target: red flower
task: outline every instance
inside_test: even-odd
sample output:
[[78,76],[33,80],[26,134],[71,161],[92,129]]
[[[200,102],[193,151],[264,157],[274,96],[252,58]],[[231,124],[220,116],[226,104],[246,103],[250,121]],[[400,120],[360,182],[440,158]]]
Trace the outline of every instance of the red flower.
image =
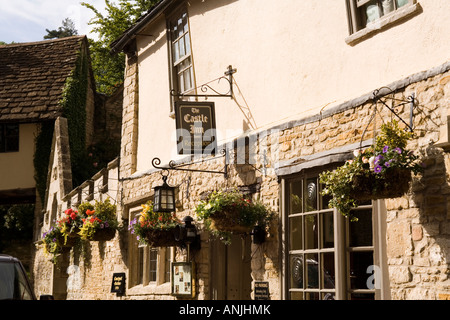
[[95,212],[95,210],[88,210],[90,209],[86,210],[86,214],[89,216],[94,214]]
[[72,212],[70,215],[70,218],[73,220],[75,220],[77,216],[76,212]]
[[71,215],[73,211],[70,207],[69,209],[65,210],[66,215]]

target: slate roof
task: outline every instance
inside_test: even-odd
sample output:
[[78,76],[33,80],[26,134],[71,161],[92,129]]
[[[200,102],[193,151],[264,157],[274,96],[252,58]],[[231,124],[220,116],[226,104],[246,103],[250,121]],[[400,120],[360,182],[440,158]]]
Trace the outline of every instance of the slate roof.
[[62,113],[59,103],[64,85],[67,78],[75,67],[75,63],[83,42],[87,41],[86,36],[74,36],[54,40],[6,45],[0,45],[0,122],[38,122],[55,119]]

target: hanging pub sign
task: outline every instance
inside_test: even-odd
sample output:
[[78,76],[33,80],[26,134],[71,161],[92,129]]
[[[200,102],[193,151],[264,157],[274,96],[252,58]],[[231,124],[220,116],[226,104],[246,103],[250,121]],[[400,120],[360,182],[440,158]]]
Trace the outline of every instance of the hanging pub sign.
[[216,132],[215,115],[214,102],[195,102],[177,101],[175,104],[175,109],[177,136],[177,148],[178,154],[182,154],[186,155],[199,154],[214,155],[217,147]]

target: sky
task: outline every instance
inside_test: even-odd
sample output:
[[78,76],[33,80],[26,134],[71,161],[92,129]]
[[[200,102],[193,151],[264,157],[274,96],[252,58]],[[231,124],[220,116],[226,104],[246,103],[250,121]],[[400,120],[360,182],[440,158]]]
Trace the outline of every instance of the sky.
[[86,35],[90,38],[97,39],[96,35],[90,32],[93,26],[88,25],[89,20],[94,17],[94,13],[89,9],[81,5],[81,1],[91,4],[104,14],[105,0],[0,0],[0,40],[7,43],[16,42],[27,42],[42,41],[45,34],[47,34],[46,29],[53,30],[57,29],[62,26],[62,21],[66,18],[70,18],[74,23],[79,35]]

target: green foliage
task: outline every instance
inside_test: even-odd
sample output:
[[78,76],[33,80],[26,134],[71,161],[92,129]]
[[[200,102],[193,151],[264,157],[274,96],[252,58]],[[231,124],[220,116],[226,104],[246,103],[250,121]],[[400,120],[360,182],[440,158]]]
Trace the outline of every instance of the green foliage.
[[123,82],[125,63],[124,61],[125,57],[123,53],[118,54],[113,57],[110,53],[110,47],[111,43],[120,37],[126,30],[132,26],[141,15],[156,4],[159,0],[119,0],[117,4],[109,0],[105,0],[106,10],[106,15],[104,15],[92,5],[83,1],[81,5],[93,11],[95,15],[88,24],[95,25],[92,32],[98,34],[99,41],[90,40],[90,48],[93,71],[98,91],[106,94],[110,94]]
[[2,206],[0,208],[0,212],[4,219],[4,227],[10,230],[15,230],[21,233],[27,233],[32,230],[33,226],[34,214],[34,204],[20,204],[22,205]]
[[61,38],[77,35],[79,33],[78,32],[75,28],[74,22],[69,18],[65,18],[62,22],[62,26],[60,27],[56,30],[52,30],[46,29],[47,35],[44,36],[44,39],[48,39]]
[[35,138],[35,151],[33,161],[34,166],[35,170],[35,174],[34,178],[36,183],[36,187],[41,201],[43,204],[45,200],[45,193],[47,185],[47,181],[48,169],[51,151],[53,135],[54,131],[54,122],[45,122],[40,124],[39,130]]
[[[240,229],[243,230],[256,226],[260,226],[266,228],[270,222],[274,218],[274,214],[259,200],[253,201],[246,199],[242,193],[237,190],[229,191],[216,191],[209,195],[208,199],[200,202],[195,209],[198,217],[205,222],[205,227],[215,236],[221,239],[227,244],[230,242],[232,230],[238,226],[236,230]],[[229,227],[222,228],[213,223],[213,219],[220,217],[222,225],[229,225]]]
[[62,246],[64,242],[64,237],[62,233],[60,228],[56,226],[51,226],[49,230],[42,235],[43,249],[44,254],[51,257],[51,261],[56,264],[57,260],[57,257],[61,254],[62,250]]
[[68,119],[69,140],[72,169],[72,180],[74,185],[79,185],[91,175],[92,171],[87,161],[86,138],[86,108],[88,84],[88,58],[86,54],[80,52],[77,59],[75,67],[70,76],[67,78],[60,103],[62,107],[64,117]]
[[398,121],[394,120],[393,121],[386,123],[381,126],[381,130],[380,134],[376,139],[375,151],[379,153],[387,146],[391,147],[391,149],[398,148],[402,149],[406,149],[407,144],[408,140],[413,139],[413,133],[409,131],[402,130],[399,126]]
[[94,205],[89,202],[84,202],[79,205],[78,206],[78,213],[84,217],[88,216],[87,215],[87,210],[95,210],[95,209]]
[[201,201],[197,206],[195,210],[200,219],[205,220],[217,213],[226,210],[230,208],[239,211],[239,224],[245,226],[264,225],[270,217],[271,215],[270,211],[259,201],[251,201],[250,199],[246,199],[242,193],[236,190],[232,190],[230,191],[215,191],[209,196],[207,201]]
[[18,205],[0,205],[0,252],[9,245],[11,240],[21,240],[28,241],[32,240],[34,220],[34,210],[35,208],[34,204],[22,204]]
[[[358,202],[352,196],[354,189],[352,184],[354,176],[362,170],[358,162],[346,162],[345,164],[332,171],[326,171],[320,175],[320,181],[326,185],[323,191],[323,195],[331,195],[332,197],[328,205],[337,208],[344,216],[349,217],[352,209],[358,206]],[[358,219],[351,217],[352,222]]]

